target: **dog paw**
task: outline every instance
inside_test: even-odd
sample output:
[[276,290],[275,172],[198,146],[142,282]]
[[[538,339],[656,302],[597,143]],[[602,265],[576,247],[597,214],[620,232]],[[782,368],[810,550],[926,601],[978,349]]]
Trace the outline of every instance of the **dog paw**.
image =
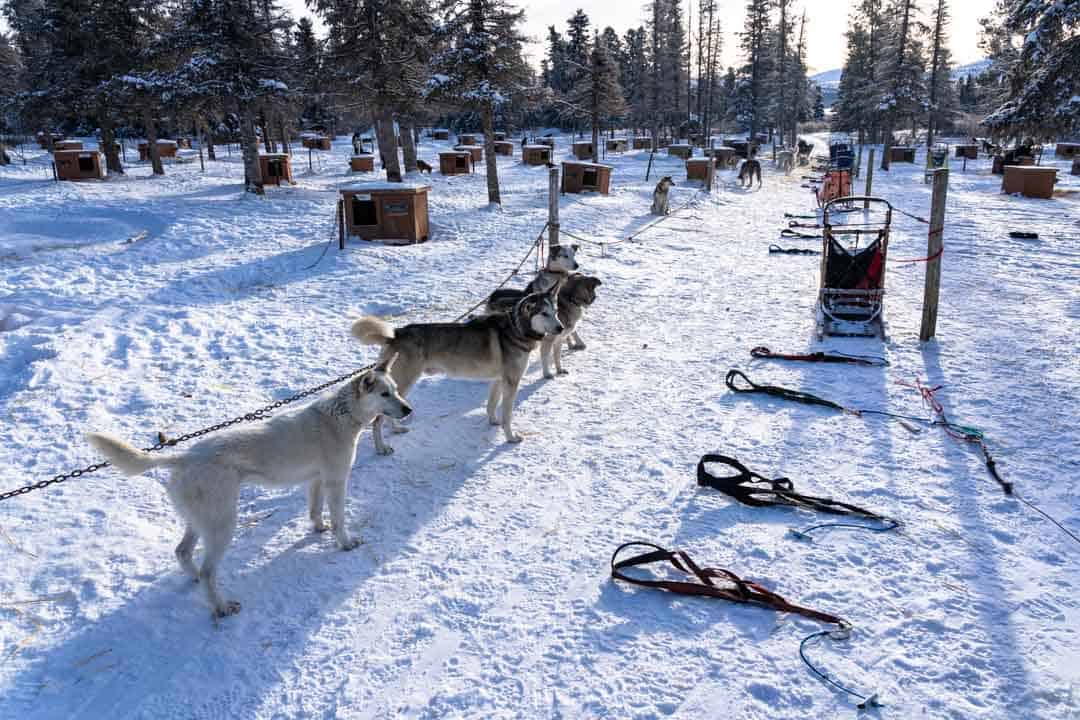
[[556,371],[558,375],[568,375],[569,371],[564,369],[560,369]]
[[403,425],[394,425],[392,428],[392,432],[395,434],[405,434],[410,432],[411,428],[407,426]]
[[358,538],[348,538],[343,542],[339,543],[340,549],[343,551],[350,551],[356,548],[361,544],[361,540]]
[[498,418],[489,416],[488,419],[490,425],[493,426],[497,426],[501,424],[501,420]]
[[321,520],[313,522],[313,532],[318,533],[323,533],[327,532],[330,528],[326,523]]
[[380,448],[376,448],[376,454],[383,456],[388,456],[394,454],[394,448],[388,445]]
[[520,434],[515,433],[507,436],[507,442],[515,444],[520,443],[524,440],[524,436]]
[[584,350],[588,347],[583,341],[582,343],[571,344],[569,349],[577,351]]
[[234,615],[240,612],[241,604],[237,601],[230,600],[225,602],[221,605],[215,608],[213,615],[215,619],[218,619]]
[[544,374],[543,375],[545,379],[553,379],[557,376],[553,373],[549,372],[544,372]]

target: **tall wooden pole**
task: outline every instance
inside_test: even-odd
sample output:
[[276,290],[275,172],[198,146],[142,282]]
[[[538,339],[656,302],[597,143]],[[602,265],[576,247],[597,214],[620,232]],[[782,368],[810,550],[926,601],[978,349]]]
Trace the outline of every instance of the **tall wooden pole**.
[[935,336],[938,310],[945,209],[949,171],[944,169],[933,170],[933,179],[932,198],[928,238],[927,254],[928,258],[925,277],[924,296],[920,341],[926,342]]
[[[867,173],[864,194],[867,198],[871,197],[872,184],[874,165],[875,148],[871,147],[869,151],[867,167]],[[864,209],[869,209],[869,199],[864,202]]]
[[[559,245],[559,170],[556,166],[549,169],[549,205],[548,236],[549,246],[554,246]],[[542,263],[546,262],[546,258],[541,256],[540,261]]]

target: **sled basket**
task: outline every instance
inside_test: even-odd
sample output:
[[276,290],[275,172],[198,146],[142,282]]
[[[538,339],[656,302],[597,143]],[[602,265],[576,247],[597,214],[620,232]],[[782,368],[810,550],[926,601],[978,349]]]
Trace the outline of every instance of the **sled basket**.
[[[862,197],[842,197],[829,200],[823,207],[823,243],[819,294],[817,306],[817,328],[819,336],[884,336],[883,310],[884,282],[892,208],[885,199]],[[851,208],[859,203],[869,205],[869,211],[844,213],[847,224],[834,225],[835,214],[840,207]]]

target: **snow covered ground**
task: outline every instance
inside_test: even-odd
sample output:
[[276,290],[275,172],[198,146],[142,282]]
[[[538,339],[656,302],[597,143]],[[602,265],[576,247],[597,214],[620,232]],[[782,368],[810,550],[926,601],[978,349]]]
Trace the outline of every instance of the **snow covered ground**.
[[[1002,196],[985,159],[953,170],[949,195],[938,340],[918,345],[924,264],[891,264],[887,274],[888,340],[813,340],[818,258],[766,254],[769,243],[816,248],[815,241],[777,240],[784,213],[810,210],[811,192],[765,163],[764,189],[743,192],[727,172],[711,197],[686,182],[682,162],[662,156],[645,183],[646,153],[615,156],[612,194],[562,196],[562,226],[575,234],[612,241],[644,228],[657,175],[674,176],[673,207],[693,204],[628,244],[585,251],[584,268],[604,281],[581,333],[590,346],[566,359],[570,375],[546,382],[535,360],[521,387],[516,425],[528,438],[509,446],[483,415],[484,386],[438,377],[413,390],[413,432],[391,438],[397,454],[378,458],[365,434],[350,483],[350,521],[365,543],[349,554],[309,530],[304,489],[243,491],[239,533],[222,566],[222,586],[244,611],[215,625],[200,593],[179,571],[171,553],[182,532],[156,476],[126,479],[108,470],[0,503],[0,718],[702,718],[852,718],[855,703],[817,681],[798,660],[799,640],[822,625],[768,610],[617,585],[608,578],[614,547],[635,538],[686,550],[701,564],[728,568],[802,604],[844,616],[856,625],[850,641],[809,646],[812,660],[848,687],[877,692],[886,707],[867,714],[895,718],[1080,718],[1080,571],[1069,538],[996,488],[976,450],[942,433],[726,391],[725,371],[741,367],[753,380],[811,391],[850,406],[925,416],[918,394],[898,380],[937,383],[951,420],[983,429],[1002,473],[1027,497],[1080,532],[1078,381],[1080,377],[1080,181],[1059,161],[1061,195],[1050,201]],[[333,219],[336,188],[356,180],[345,171],[351,148],[339,139],[332,152],[295,155],[297,185],[245,198],[237,153],[200,170],[190,150],[159,179],[137,162],[125,177],[102,183],[52,183],[43,153],[0,172],[0,491],[95,461],[82,432],[110,430],[144,445],[234,416],[368,362],[375,354],[348,337],[348,317],[373,312],[398,322],[451,319],[487,293],[520,259],[545,222],[547,171],[500,158],[504,208],[488,209],[483,176],[431,177],[431,242],[394,248],[355,241],[339,253]],[[787,538],[785,530],[822,519],[808,513],[743,507],[695,484],[695,463],[707,451],[726,452],[766,476],[789,476],[800,491],[845,499],[902,519],[904,533],[832,532],[809,544]],[[749,348],[763,344],[783,353],[818,347],[887,356],[889,368],[753,361]],[[920,164],[876,173],[874,190],[917,216],[930,212]],[[889,257],[895,260],[926,255],[926,226],[898,216]],[[420,155],[434,165],[440,144],[424,143]],[[1038,240],[1009,239],[1009,230],[1036,230]]]

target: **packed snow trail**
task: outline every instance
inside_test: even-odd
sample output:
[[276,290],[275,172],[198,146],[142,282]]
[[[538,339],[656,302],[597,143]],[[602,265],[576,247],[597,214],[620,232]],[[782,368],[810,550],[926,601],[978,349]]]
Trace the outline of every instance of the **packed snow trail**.
[[[1063,717],[1080,703],[1080,617],[1075,549],[1059,531],[1001,493],[973,449],[940,433],[727,392],[722,380],[728,368],[855,406],[922,415],[918,393],[895,382],[919,377],[935,385],[951,419],[983,429],[1006,479],[1069,526],[1077,529],[1077,408],[1080,239],[1077,194],[1041,201],[1000,196],[985,159],[951,175],[937,341],[918,346],[923,265],[892,265],[886,274],[888,341],[831,340],[824,349],[888,357],[888,368],[754,361],[752,346],[797,353],[811,348],[819,259],[766,253],[789,213],[811,208],[811,193],[764,161],[765,188],[743,192],[727,172],[711,197],[685,181],[681,162],[658,155],[651,182],[644,182],[646,153],[615,156],[611,197],[562,195],[563,228],[595,239],[621,239],[648,225],[651,188],[662,173],[676,178],[672,208],[693,202],[631,243],[584,250],[583,270],[604,281],[580,331],[590,347],[565,358],[570,375],[546,382],[535,360],[523,383],[515,419],[527,441],[509,446],[484,417],[485,385],[442,378],[423,380],[409,396],[416,410],[411,434],[390,436],[397,453],[377,458],[365,433],[350,485],[349,519],[366,542],[349,554],[309,530],[304,489],[243,491],[240,529],[221,567],[220,584],[244,611],[218,624],[172,558],[182,530],[155,476],[124,479],[109,470],[1,504],[0,716],[33,718],[398,717],[698,717],[705,710],[745,719],[853,716],[852,700],[820,684],[798,661],[798,642],[821,625],[755,608],[624,587],[609,580],[609,555],[624,540],[647,539],[763,584],[793,601],[845,616],[857,625],[850,642],[817,644],[811,656],[831,676],[863,692],[876,691],[892,717]],[[238,162],[173,164],[157,179],[141,163],[120,179],[98,184],[47,183],[40,163],[0,169],[0,307],[12,308],[0,334],[0,489],[94,461],[81,433],[93,427],[142,442],[212,424],[362,365],[375,356],[348,336],[349,318],[371,312],[398,322],[451,319],[484,295],[513,268],[546,220],[547,170],[500,158],[504,207],[488,209],[483,176],[431,177],[432,241],[418,246],[334,245],[334,190],[347,182],[348,142],[338,141],[313,175],[297,167],[298,186],[244,198]],[[694,482],[697,459],[712,450],[732,455],[765,475],[791,477],[800,490],[884,510],[905,522],[903,533],[830,533],[807,545],[784,537],[818,515],[743,507]],[[875,176],[875,192],[924,217],[930,200],[919,166],[896,166]],[[925,256],[925,225],[896,218],[891,257]],[[1037,241],[1008,239],[1011,228],[1039,231]],[[430,161],[443,143],[424,143],[420,156]],[[1080,191],[1080,179],[1062,174],[1062,188]]]

